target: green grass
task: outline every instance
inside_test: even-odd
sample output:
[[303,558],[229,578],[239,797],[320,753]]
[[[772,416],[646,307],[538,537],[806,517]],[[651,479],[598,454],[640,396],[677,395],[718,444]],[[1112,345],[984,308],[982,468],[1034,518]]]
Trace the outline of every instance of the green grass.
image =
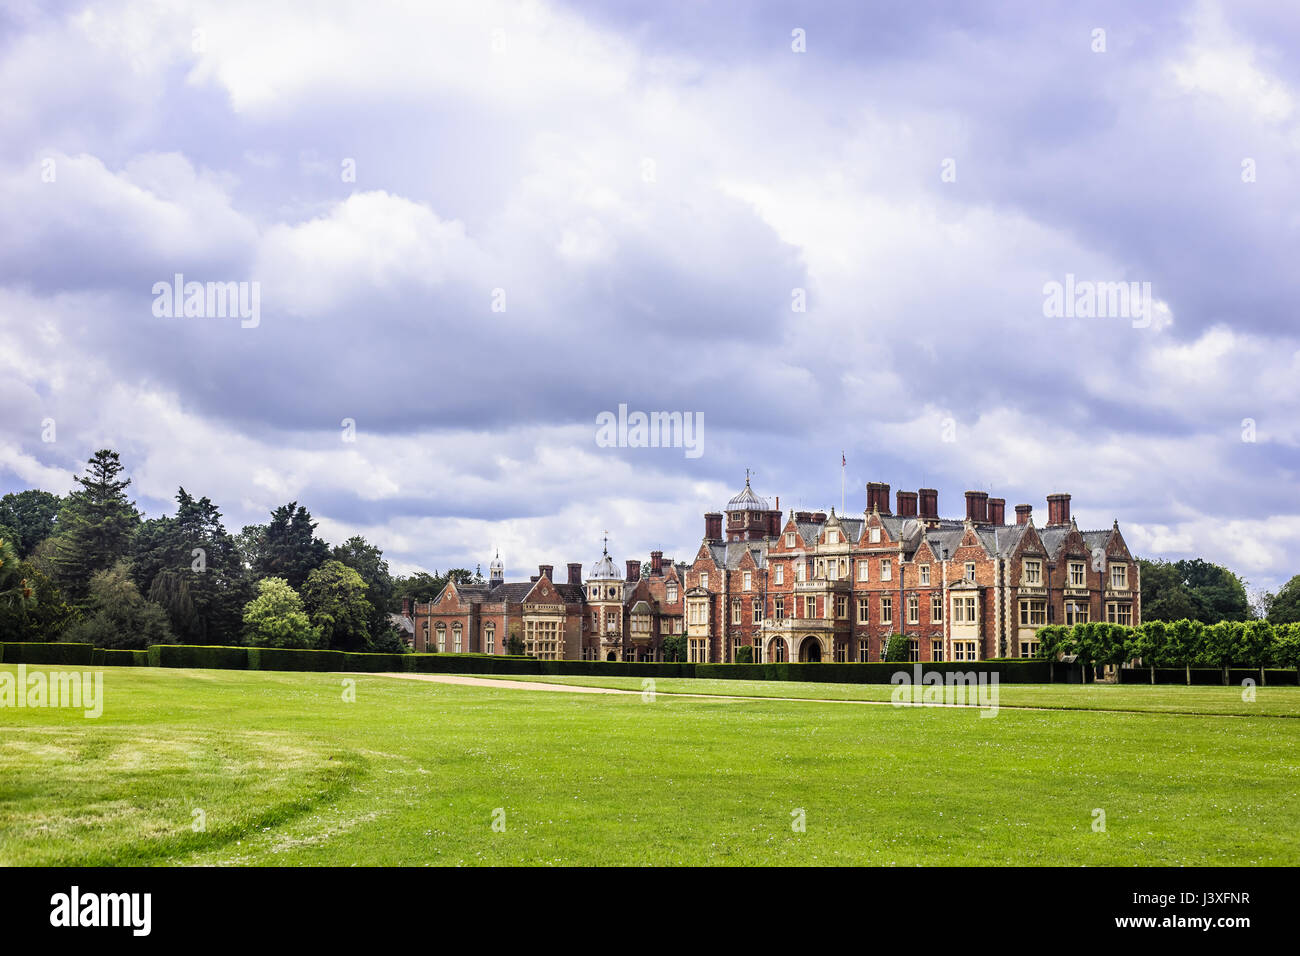
[[[991,720],[972,710],[881,707],[773,699],[752,701],[574,694],[460,686],[356,674],[356,703],[342,702],[343,675],[104,667],[106,704],[98,721],[69,710],[0,709],[0,864],[251,864],[266,865],[509,864],[939,864],[1236,865],[1300,863],[1300,721],[1276,717],[1181,716],[1093,711],[1003,709]],[[1118,700],[1161,705],[1156,695],[1188,688],[1106,688]],[[1217,707],[1219,688],[1192,688],[1178,702]],[[1096,807],[1106,812],[1106,832],[1092,831]],[[1101,692],[1104,688],[1042,688],[1043,693]],[[795,809],[805,813],[806,833],[791,830]],[[505,810],[505,832],[491,829],[496,807]],[[207,816],[204,833],[191,829],[196,808]],[[1290,702],[1281,688],[1259,692]]]
[[[1128,685],[1103,684],[1069,685],[999,684],[998,693],[999,707],[1105,710],[1124,712],[1250,716],[1300,717],[1300,687],[1255,687],[1254,700],[1245,700],[1240,686]],[[700,694],[741,697],[792,698],[811,700],[890,701],[897,687],[887,684],[866,684],[675,678],[654,678],[654,691],[664,694]],[[547,683],[643,691],[647,677],[480,675],[488,679]],[[909,688],[919,701],[924,688]]]

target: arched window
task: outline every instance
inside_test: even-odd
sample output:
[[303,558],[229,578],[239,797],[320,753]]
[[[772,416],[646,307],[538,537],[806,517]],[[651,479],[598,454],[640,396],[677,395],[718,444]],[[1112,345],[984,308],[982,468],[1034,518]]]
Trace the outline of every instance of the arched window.
[[440,621],[436,626],[437,648],[437,652],[446,652],[446,625]]
[[495,623],[489,623],[485,625],[485,650],[487,654],[495,654]]
[[462,653],[462,625],[458,622],[453,625],[453,629],[454,649],[456,653]]

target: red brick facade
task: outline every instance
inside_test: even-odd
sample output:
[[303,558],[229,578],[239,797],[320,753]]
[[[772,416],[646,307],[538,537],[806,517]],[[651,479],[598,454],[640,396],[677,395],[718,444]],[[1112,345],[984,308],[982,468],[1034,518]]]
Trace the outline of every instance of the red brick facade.
[[1139,572],[1118,528],[1081,533],[1070,516],[1068,495],[1048,496],[1050,524],[1038,530],[1029,505],[1016,505],[1016,523],[1005,525],[1005,500],[967,491],[964,519],[939,518],[937,491],[897,492],[898,515],[891,510],[887,483],[868,484],[868,509],[860,519],[819,512],[792,512],[786,517],[755,494],[748,483],[723,512],[705,515],[705,537],[691,563],[664,562],[662,552],[653,552],[648,567],[631,560],[620,570],[606,552],[583,581],[581,565],[569,565],[569,581],[557,585],[547,565],[527,584],[505,584],[496,561],[487,586],[448,586],[436,601],[414,607],[415,649],[505,654],[509,635],[518,635],[526,653],[545,658],[662,661],[663,639],[684,633],[689,661],[733,662],[741,645],[752,647],[755,661],[880,661],[893,633],[907,637],[914,660],[972,660],[1033,655],[1038,626],[1084,620],[1140,623]]

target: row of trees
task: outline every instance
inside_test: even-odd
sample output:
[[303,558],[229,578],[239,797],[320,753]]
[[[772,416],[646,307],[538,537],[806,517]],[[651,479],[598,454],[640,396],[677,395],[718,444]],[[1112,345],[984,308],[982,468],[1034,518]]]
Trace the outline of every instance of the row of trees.
[[1144,621],[1164,621],[1193,620],[1205,624],[1263,619],[1275,624],[1300,623],[1300,575],[1293,576],[1276,594],[1266,591],[1257,592],[1253,600],[1248,596],[1246,582],[1227,568],[1197,558],[1174,561],[1151,561],[1140,559],[1142,616]]
[[1217,667],[1223,669],[1225,677],[1230,666],[1258,668],[1275,667],[1300,667],[1300,623],[1273,624],[1265,620],[1223,621],[1208,625],[1196,620],[1184,619],[1176,621],[1147,621],[1135,628],[1102,622],[1079,623],[1072,626],[1050,625],[1038,629],[1038,657],[1057,661],[1061,655],[1075,655],[1084,666],[1137,664],[1153,669],[1157,667]]
[[421,572],[408,578],[393,577],[380,549],[358,535],[333,548],[316,534],[316,523],[306,508],[293,501],[275,509],[266,524],[246,526],[237,536],[225,529],[220,511],[207,497],[197,498],[180,487],[175,514],[146,519],[127,495],[130,484],[117,452],[105,448],[92,455],[74,491],[65,497],[36,489],[0,497],[0,641],[84,641],[107,647],[144,647],[154,643],[236,644],[392,651],[405,647],[388,614],[400,609],[403,596],[430,600],[452,576],[461,583],[475,582],[477,575],[461,568],[443,575]]

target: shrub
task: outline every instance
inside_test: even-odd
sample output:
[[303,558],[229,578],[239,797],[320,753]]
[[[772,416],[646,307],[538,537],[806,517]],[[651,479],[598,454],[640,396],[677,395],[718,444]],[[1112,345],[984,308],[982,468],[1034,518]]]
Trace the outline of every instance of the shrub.
[[59,642],[57,643],[7,643],[0,646],[0,661],[11,664],[33,664],[79,666],[93,666],[93,645],[86,643],[75,643]]
[[92,658],[92,666],[149,666],[149,658],[147,650],[95,648]]
[[247,649],[240,647],[217,646],[173,645],[155,645],[148,649],[149,666],[215,669],[248,669],[248,656]]
[[345,670],[343,652],[330,650],[262,647],[249,647],[247,651],[248,669],[270,671],[301,671],[308,672],[341,671]]

